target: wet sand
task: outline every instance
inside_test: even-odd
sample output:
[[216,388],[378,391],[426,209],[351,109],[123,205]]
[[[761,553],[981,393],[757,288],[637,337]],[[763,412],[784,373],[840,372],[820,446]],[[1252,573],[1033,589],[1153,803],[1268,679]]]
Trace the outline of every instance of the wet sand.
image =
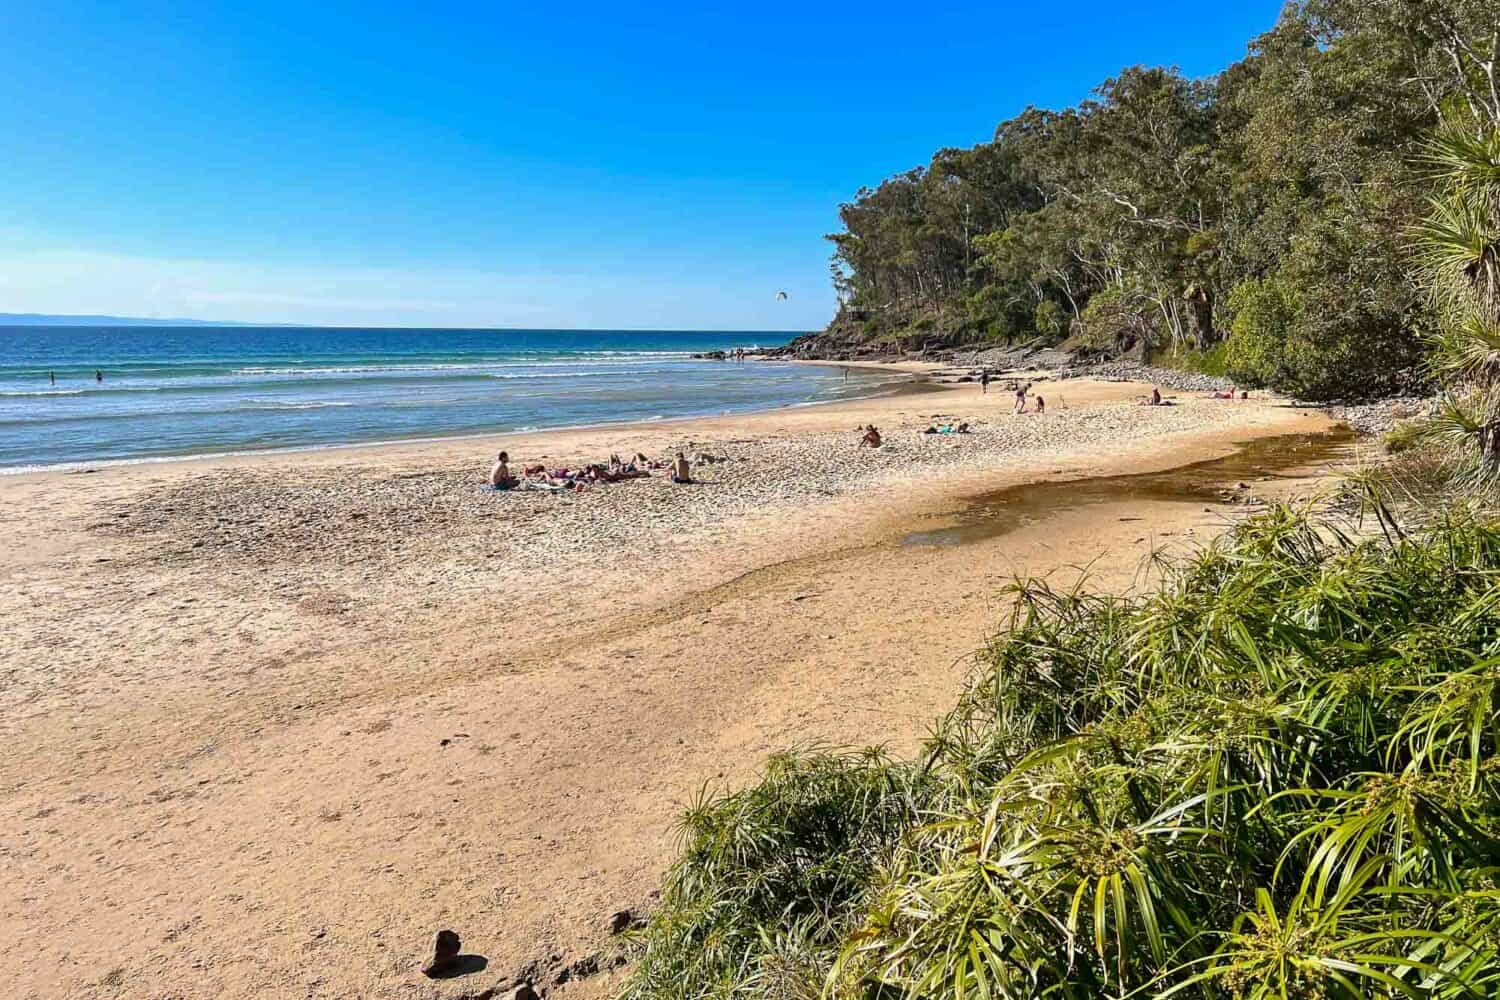
[[[1148,551],[1210,537],[1247,506],[1132,495],[1018,521],[1005,531],[945,544],[909,544],[912,534],[960,526],[982,495],[1019,484],[1155,471],[1228,454],[1240,440],[1327,429],[1326,417],[1278,405],[1186,399],[1160,411],[1130,405],[1140,386],[1075,382],[1043,388],[1052,413],[1012,417],[1008,395],[971,386],[737,417],[420,444],[106,468],[91,474],[0,477],[7,526],[0,561],[0,857],[1,974],[25,997],[474,997],[526,974],[551,981],[580,958],[610,958],[609,915],[645,903],[671,853],[673,817],[705,786],[747,781],[771,751],[808,741],[914,747],[963,682],[967,658],[999,618],[998,589],[1016,573],[1074,575],[1086,564],[1099,587],[1129,586]],[[549,464],[688,448],[728,460],[700,466],[702,486],[675,488],[658,477],[564,497],[484,494],[477,486],[497,448]],[[415,971],[437,928],[454,927],[486,967],[454,980],[429,981]],[[887,433],[888,449],[856,451],[854,427],[872,421]],[[606,993],[616,973],[601,972],[559,987],[580,996]],[[975,422],[973,436],[918,435],[933,418]]]

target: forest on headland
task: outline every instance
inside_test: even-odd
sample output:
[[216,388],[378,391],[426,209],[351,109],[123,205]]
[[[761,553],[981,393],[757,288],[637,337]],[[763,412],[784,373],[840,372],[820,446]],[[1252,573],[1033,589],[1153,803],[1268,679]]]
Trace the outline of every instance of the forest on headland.
[[1434,186],[1422,143],[1445,118],[1500,123],[1493,35],[1500,13],[1497,0],[1302,0],[1288,4],[1274,27],[1249,43],[1247,56],[1213,77],[1192,80],[1171,67],[1125,67],[1076,107],[1055,111],[1030,108],[998,126],[992,140],[967,149],[941,149],[924,165],[860,191],[841,208],[831,267],[841,306],[819,344],[881,352],[975,344],[1058,343],[1085,355],[1145,352],[1312,400],[1375,396],[1419,382],[1426,339],[1436,330],[1434,312],[1410,276],[1409,233],[1426,214]]

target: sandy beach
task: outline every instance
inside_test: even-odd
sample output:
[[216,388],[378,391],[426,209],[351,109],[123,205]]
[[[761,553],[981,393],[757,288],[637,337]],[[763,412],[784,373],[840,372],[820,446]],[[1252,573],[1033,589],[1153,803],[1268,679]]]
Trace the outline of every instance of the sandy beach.
[[[1041,385],[1049,413],[1012,416],[1010,395],[972,385],[921,385],[883,397],[731,417],[1,477],[0,618],[0,974],[21,998],[443,998],[499,996],[522,978],[568,995],[601,996],[616,979],[610,914],[644,907],[673,849],[673,819],[705,787],[745,782],[776,749],[809,742],[914,747],[963,682],[967,658],[1000,619],[1000,588],[1018,573],[1074,579],[1085,564],[1099,587],[1129,587],[1148,552],[1208,538],[1246,510],[1246,504],[1173,502],[1149,496],[1050,512],[965,544],[912,544],[914,535],[962,522],[970,498],[1006,487],[1166,469],[1230,453],[1239,441],[1329,429],[1325,415],[1271,401],[1229,402],[1183,397],[1160,409],[1132,405],[1141,385],[1080,381]],[[520,464],[572,465],[618,453],[710,455],[690,487],[657,476],[571,495],[486,493],[479,485],[501,446]],[[462,934],[471,974],[434,982],[417,971],[433,931],[444,926]],[[880,426],[887,446],[857,450],[856,426]],[[920,435],[924,426],[969,420],[972,435]],[[1307,487],[1296,479],[1247,485],[1265,493]]]

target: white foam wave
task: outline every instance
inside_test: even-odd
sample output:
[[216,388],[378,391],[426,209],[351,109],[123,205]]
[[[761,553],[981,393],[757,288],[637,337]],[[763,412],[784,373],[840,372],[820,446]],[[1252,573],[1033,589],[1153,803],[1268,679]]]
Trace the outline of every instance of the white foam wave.
[[250,404],[250,408],[294,410],[315,409],[335,407],[347,407],[357,405],[351,401],[293,401],[262,399],[249,399],[245,401]]
[[231,369],[228,374],[246,376],[284,376],[363,375],[390,373],[469,371],[489,372],[496,369],[554,367],[585,364],[626,364],[646,358],[671,358],[684,359],[692,356],[686,352],[599,352],[595,354],[566,357],[542,361],[505,361],[499,360],[456,363],[426,363],[303,367],[265,366],[248,366]]

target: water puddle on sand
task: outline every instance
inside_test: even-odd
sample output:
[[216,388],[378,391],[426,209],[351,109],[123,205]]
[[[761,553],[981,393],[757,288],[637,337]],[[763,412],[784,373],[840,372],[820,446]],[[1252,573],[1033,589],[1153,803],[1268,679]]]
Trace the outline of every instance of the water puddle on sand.
[[957,524],[906,534],[900,542],[907,546],[956,546],[995,538],[1062,513],[1100,505],[1132,501],[1152,501],[1202,505],[1223,503],[1222,492],[1244,482],[1253,490],[1257,481],[1281,478],[1351,457],[1356,435],[1344,428],[1325,433],[1285,435],[1259,439],[1239,446],[1233,454],[1160,472],[1021,485],[974,497],[967,508],[955,515]]

